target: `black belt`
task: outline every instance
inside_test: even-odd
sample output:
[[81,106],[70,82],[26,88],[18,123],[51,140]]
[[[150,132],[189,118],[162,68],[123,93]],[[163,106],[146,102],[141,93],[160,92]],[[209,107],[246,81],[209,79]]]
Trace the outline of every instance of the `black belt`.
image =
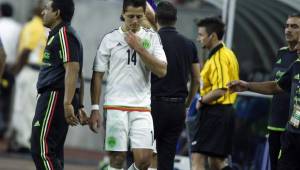
[[170,102],[179,103],[183,103],[185,102],[185,98],[181,97],[166,97],[152,96],[151,99],[154,100],[159,101]]
[[[45,92],[58,91],[64,91],[64,88],[57,88],[45,87],[43,88],[37,89],[38,93],[40,94]],[[75,93],[80,93],[80,89],[78,88],[76,88],[75,91]]]
[[27,64],[27,66],[34,70],[35,70],[39,71],[41,66],[37,64]]

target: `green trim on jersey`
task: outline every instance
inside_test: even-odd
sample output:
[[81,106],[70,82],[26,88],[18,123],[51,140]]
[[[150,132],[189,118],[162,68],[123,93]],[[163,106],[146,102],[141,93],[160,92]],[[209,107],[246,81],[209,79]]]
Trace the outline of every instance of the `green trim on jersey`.
[[276,131],[283,132],[287,129],[283,128],[275,127],[272,126],[268,126],[267,129],[269,130]]

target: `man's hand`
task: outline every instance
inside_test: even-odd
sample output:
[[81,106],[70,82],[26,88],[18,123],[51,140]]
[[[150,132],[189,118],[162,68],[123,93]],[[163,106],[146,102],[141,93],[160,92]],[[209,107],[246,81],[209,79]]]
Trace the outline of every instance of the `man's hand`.
[[125,33],[126,37],[125,35],[125,40],[131,48],[136,50],[142,47],[141,44],[141,39],[132,32],[131,31],[127,31],[129,32]]
[[76,117],[74,113],[74,109],[72,104],[64,104],[64,111],[65,119],[68,124],[72,126],[76,126],[79,122],[78,118]]
[[91,130],[95,133],[98,133],[100,127],[101,119],[101,118],[99,110],[92,110],[92,111],[89,121],[89,126]]
[[79,114],[78,117],[81,125],[83,126],[88,124],[89,122],[89,117],[88,117],[86,112],[85,112],[84,108],[80,108],[79,110]]
[[230,92],[241,92],[249,90],[249,83],[245,81],[239,80],[234,80],[236,81],[232,81],[227,84],[228,89],[229,87]]
[[199,111],[202,106],[202,103],[198,100],[196,104],[196,110],[198,110]]

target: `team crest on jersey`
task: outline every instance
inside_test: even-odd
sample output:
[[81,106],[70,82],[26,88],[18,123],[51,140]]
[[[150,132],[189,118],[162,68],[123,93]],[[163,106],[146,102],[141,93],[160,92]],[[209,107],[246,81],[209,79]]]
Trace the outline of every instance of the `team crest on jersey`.
[[149,49],[151,46],[151,44],[149,40],[147,39],[143,39],[142,42],[142,44],[145,49]]
[[45,60],[49,60],[50,58],[50,54],[48,52],[44,52],[44,58]]

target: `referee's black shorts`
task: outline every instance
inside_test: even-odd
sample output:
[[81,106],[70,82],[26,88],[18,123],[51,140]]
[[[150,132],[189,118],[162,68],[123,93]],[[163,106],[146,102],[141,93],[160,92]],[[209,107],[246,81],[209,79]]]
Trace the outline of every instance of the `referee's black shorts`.
[[192,153],[199,153],[204,154],[208,156],[225,158],[231,153],[232,147],[232,141],[234,129],[234,113],[235,111],[232,105],[204,105],[200,110],[200,116],[199,125],[194,137],[192,140]]

